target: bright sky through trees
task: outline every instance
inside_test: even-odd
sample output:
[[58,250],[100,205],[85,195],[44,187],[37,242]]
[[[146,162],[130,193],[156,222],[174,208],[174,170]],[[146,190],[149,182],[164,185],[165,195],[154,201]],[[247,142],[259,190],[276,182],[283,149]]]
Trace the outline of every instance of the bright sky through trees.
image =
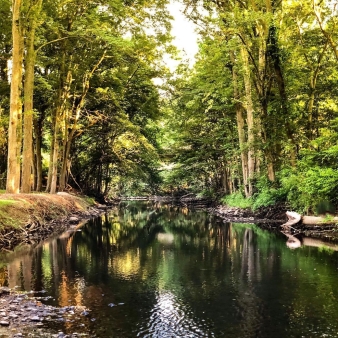
[[[182,51],[182,55],[183,59],[188,58],[191,66],[193,65],[195,55],[198,51],[197,37],[197,33],[195,31],[195,25],[185,17],[183,13],[184,6],[176,1],[171,1],[169,8],[171,14],[174,18],[174,21],[172,23],[172,34],[174,37],[173,43],[178,49]],[[170,68],[177,66],[177,62],[172,60],[165,60]]]
[[[196,27],[194,23],[188,20],[183,13],[184,7],[182,4],[176,1],[171,1],[168,7],[171,15],[174,19],[172,22],[172,28],[171,33],[173,37],[173,45],[176,46],[179,51],[179,57],[183,60],[188,60],[190,67],[193,67],[195,60],[195,56],[198,51],[198,42],[197,44],[198,35],[195,31]],[[179,60],[174,60],[169,54],[165,54],[163,60],[163,61],[172,72],[174,72],[181,61]],[[159,85],[163,85],[163,79],[159,78],[153,79],[154,84]]]

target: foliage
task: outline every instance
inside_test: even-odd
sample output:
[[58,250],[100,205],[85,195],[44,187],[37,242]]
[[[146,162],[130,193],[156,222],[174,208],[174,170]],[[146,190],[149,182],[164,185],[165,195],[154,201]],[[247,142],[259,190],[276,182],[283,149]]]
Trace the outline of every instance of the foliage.
[[[197,3],[185,2],[190,11],[187,15],[199,25],[201,39],[199,53],[193,71],[181,66],[179,76],[173,84],[175,89],[166,108],[172,112],[164,125],[172,130],[165,143],[170,171],[162,173],[168,185],[184,188],[193,191],[207,191],[212,194],[228,195],[222,201],[228,204],[238,206],[249,206],[254,209],[286,201],[297,210],[314,212],[319,202],[327,200],[337,206],[337,134],[338,94],[336,90],[338,79],[336,69],[338,59],[335,50],[335,9],[326,2],[314,3],[305,0],[302,4],[292,1],[284,4],[268,1],[264,3],[244,1],[220,2],[202,0]],[[249,126],[249,109],[253,110],[252,125]],[[248,202],[244,202],[244,195],[249,196]],[[249,172],[249,161],[253,158]],[[252,185],[251,194],[247,188]]]
[[266,177],[261,177],[257,182],[257,193],[253,197],[253,202],[252,206],[253,210],[255,210],[261,207],[266,207],[280,203],[286,201],[287,197],[287,191],[281,184],[276,182],[272,184]]
[[248,208],[252,208],[253,204],[253,200],[248,198],[245,198],[241,192],[237,192],[226,196],[221,199],[221,202],[231,207]]
[[[318,203],[327,200],[337,206],[338,109],[337,34],[337,9],[327,1],[315,2],[309,0],[288,2],[235,0],[230,2],[205,0],[194,2],[183,0],[186,17],[198,24],[199,50],[193,68],[182,62],[173,75],[163,62],[165,54],[175,54],[170,35],[170,16],[167,8],[168,0],[128,2],[120,0],[108,1],[44,1],[40,11],[32,0],[25,0],[21,12],[25,50],[32,26],[36,31],[35,37],[34,94],[34,188],[41,191],[43,184],[49,192],[74,188],[96,195],[197,193],[204,196],[225,196],[226,203],[257,208],[287,200],[295,209],[314,212]],[[0,189],[6,174],[7,130],[10,104],[7,63],[11,54],[11,3],[7,0],[1,3],[0,84]],[[154,84],[159,77],[164,83],[159,87]]]
[[310,168],[300,168],[297,172],[291,173],[282,178],[282,183],[286,190],[288,191],[287,196],[289,202],[296,210],[305,211],[314,211],[318,202],[328,199],[334,203],[337,204],[338,180],[338,171],[332,168],[323,168],[318,166],[314,166]]

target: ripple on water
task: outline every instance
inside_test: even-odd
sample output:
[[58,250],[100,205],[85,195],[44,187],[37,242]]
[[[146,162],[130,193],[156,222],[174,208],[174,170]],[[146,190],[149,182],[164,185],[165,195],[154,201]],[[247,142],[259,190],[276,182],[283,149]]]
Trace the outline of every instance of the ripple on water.
[[205,321],[198,322],[194,319],[194,315],[191,309],[188,308],[182,301],[169,291],[160,291],[157,297],[157,301],[150,313],[149,321],[146,327],[141,327],[137,335],[139,337],[159,337],[163,338],[182,337],[192,338],[203,337],[214,337],[213,333],[206,323]]

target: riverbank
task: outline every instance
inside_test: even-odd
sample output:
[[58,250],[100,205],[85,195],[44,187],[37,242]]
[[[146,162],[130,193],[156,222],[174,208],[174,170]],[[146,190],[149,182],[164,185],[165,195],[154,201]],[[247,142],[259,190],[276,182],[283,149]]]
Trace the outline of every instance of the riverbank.
[[60,233],[86,219],[97,216],[101,213],[106,210],[106,206],[98,204],[92,199],[84,196],[77,196],[66,193],[50,194],[32,194],[0,194],[0,250],[5,251],[12,251],[17,245],[24,244],[34,245],[46,238],[50,235]]
[[262,207],[254,211],[249,208],[244,209],[237,207],[232,207],[222,204],[218,204],[210,199],[198,197],[193,194],[188,194],[184,196],[168,199],[168,197],[152,197],[151,199],[162,201],[171,201],[190,208],[202,208],[222,218],[223,222],[232,223],[250,223],[255,224],[261,228],[273,231],[283,232],[288,237],[292,236],[292,240],[297,240],[299,246],[306,238],[319,239],[328,242],[338,243],[338,216],[328,214],[322,215],[299,215],[299,220],[292,223],[292,227],[287,230],[287,235],[284,226],[289,220],[288,215],[289,207],[286,203],[281,203],[266,207]]
[[[73,306],[61,307],[63,308],[46,305],[41,301],[46,301],[49,297],[44,295],[44,291],[36,292],[22,292],[17,290],[13,290],[6,287],[0,287],[0,337],[12,338],[27,337],[39,337],[62,338],[66,336],[63,332],[59,332],[55,330],[46,330],[45,323],[50,321],[74,323],[75,322],[82,322],[84,318],[88,316],[89,312],[85,307]],[[74,332],[66,337],[79,337],[78,333]],[[88,337],[90,334],[80,334],[84,337]]]
[[[92,198],[65,193],[51,194],[37,194],[0,194],[0,251],[11,251],[17,246],[21,244],[35,245],[52,234],[58,234],[77,225],[82,221],[99,215],[106,210],[107,206],[96,203]],[[224,222],[253,223],[262,228],[274,231],[283,231],[281,226],[288,221],[287,213],[288,205],[280,204],[260,209],[255,211],[222,205],[217,205],[208,198],[199,198],[192,194],[179,197],[165,196],[166,197],[154,196],[137,198],[122,198],[122,200],[132,200],[136,199],[149,200],[171,203],[173,202],[191,208],[201,208],[206,209],[222,218]],[[330,222],[331,217],[325,216],[312,219],[317,221],[311,224],[306,224],[306,216],[298,223],[293,225],[289,234],[296,236],[301,240],[304,236],[329,241],[338,242],[338,228],[335,221]]]
[[293,240],[298,240],[300,245],[305,238],[319,239],[325,241],[338,243],[338,233],[337,218],[331,215],[311,216],[296,214],[300,217],[296,222],[292,222],[292,226],[288,227],[289,219],[288,214],[289,214],[287,206],[283,204],[277,205],[253,211],[249,209],[244,209],[220,205],[209,210],[212,212],[222,218],[224,222],[249,223],[255,224],[261,228],[284,233],[287,237],[291,236]]

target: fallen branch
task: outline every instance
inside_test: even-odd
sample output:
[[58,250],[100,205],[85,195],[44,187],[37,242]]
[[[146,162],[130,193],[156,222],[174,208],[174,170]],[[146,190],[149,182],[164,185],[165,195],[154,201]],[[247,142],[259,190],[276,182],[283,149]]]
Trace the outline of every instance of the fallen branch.
[[306,225],[314,225],[331,224],[338,223],[338,217],[329,217],[311,216],[303,216],[302,219],[302,223]]
[[280,226],[285,230],[283,231],[290,231],[292,227],[301,221],[301,215],[295,212],[293,212],[287,211],[286,214],[288,218],[288,222],[287,222]]

